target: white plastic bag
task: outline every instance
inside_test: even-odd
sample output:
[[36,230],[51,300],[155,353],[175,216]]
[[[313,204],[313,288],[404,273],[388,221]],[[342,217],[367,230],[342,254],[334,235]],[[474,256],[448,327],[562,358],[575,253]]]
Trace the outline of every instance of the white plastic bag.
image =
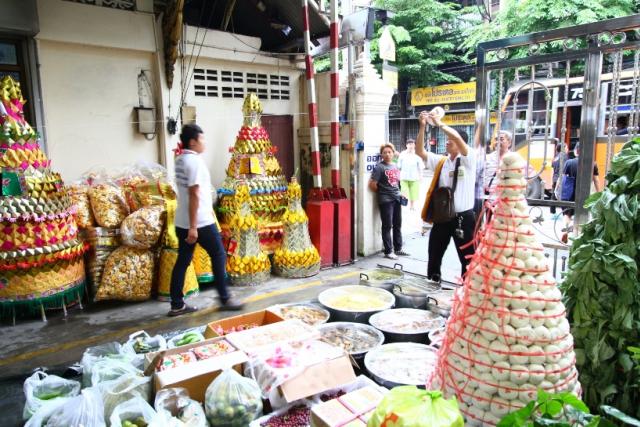
[[106,427],[104,419],[103,406],[100,391],[96,388],[93,387],[82,390],[81,394],[72,398],[68,399],[61,405],[56,408],[51,414],[47,414],[48,421],[37,414],[29,420],[25,427],[38,427],[42,426],[51,427],[67,427],[71,426],[94,427]]
[[36,372],[24,381],[23,389],[26,401],[23,412],[23,419],[26,421],[45,406],[58,405],[62,399],[65,401],[70,398],[78,395],[80,391],[80,383],[77,381],[69,380],[53,375],[49,375],[44,372]]
[[122,361],[131,363],[135,358],[135,353],[125,348],[118,342],[109,343],[88,348],[84,353],[81,361],[81,365],[83,369],[83,376],[82,383],[83,387],[87,387],[91,385],[93,367],[97,361],[106,358],[113,359],[117,359]]
[[208,427],[208,423],[206,417],[205,412],[200,403],[190,398],[186,389],[182,388],[168,388],[158,391],[156,395],[154,407],[158,413],[166,412],[176,420],[186,427]]
[[132,352],[138,355],[161,351],[167,349],[167,342],[161,335],[151,336],[145,331],[141,330],[130,335],[128,341],[123,346],[126,352]]
[[107,382],[100,385],[103,395],[105,419],[109,419],[113,411],[118,405],[135,397],[139,397],[148,402],[151,398],[151,377],[142,376],[129,374],[121,377],[116,380]]
[[117,359],[104,358],[96,361],[92,368],[91,377],[91,386],[95,386],[105,382],[116,380],[123,376],[128,375],[142,376],[143,372],[135,367],[128,361],[124,361]]
[[148,425],[155,419],[157,415],[155,410],[151,407],[147,401],[139,397],[135,397],[122,403],[115,407],[109,419],[111,427],[123,427],[123,423],[126,421],[130,421],[139,426]]
[[206,390],[205,399],[205,410],[208,420],[212,427],[245,427],[262,414],[262,403],[261,390],[255,380],[243,377],[233,369],[227,368],[213,381]]

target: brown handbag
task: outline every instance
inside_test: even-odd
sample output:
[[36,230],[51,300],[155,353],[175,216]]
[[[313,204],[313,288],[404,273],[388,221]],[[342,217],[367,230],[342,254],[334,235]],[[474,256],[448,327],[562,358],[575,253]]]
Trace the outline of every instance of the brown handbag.
[[432,214],[432,220],[434,224],[445,223],[449,222],[455,218],[456,218],[456,214],[454,200],[454,194],[457,186],[458,174],[460,163],[460,158],[457,157],[454,170],[453,184],[452,187],[438,187],[433,193],[431,198]]

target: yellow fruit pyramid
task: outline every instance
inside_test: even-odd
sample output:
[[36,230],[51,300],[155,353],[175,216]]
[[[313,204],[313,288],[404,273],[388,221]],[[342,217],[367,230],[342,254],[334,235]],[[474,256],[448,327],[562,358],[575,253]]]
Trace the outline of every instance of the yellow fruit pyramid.
[[282,243],[282,228],[281,217],[286,206],[286,180],[275,155],[276,151],[272,145],[267,131],[261,124],[262,107],[256,93],[249,93],[244,101],[243,108],[244,120],[232,150],[232,158],[227,169],[227,177],[218,191],[220,198],[218,210],[224,237],[228,237],[231,232],[230,224],[231,218],[235,212],[233,197],[240,182],[247,185],[250,195],[249,203],[252,212],[258,222],[259,237],[263,250],[270,253]]
[[317,274],[320,268],[320,258],[317,250],[311,241],[308,229],[308,218],[301,204],[301,188],[294,176],[287,189],[288,207],[281,218],[284,226],[283,245],[274,252],[274,271],[281,276],[290,277],[308,277]]
[[537,240],[524,195],[527,182],[522,173],[526,163],[517,153],[507,153],[502,160],[499,173],[498,197],[490,219],[481,232],[477,248],[464,279],[463,287],[457,291],[441,348],[436,369],[430,387],[441,389],[447,397],[456,396],[469,426],[494,426],[507,414],[523,407],[536,398],[539,388],[549,392],[572,392],[579,395],[581,391],[576,368],[573,341],[561,294],[547,264],[543,247]]
[[254,285],[266,281],[270,275],[271,265],[268,257],[261,249],[258,232],[258,221],[251,211],[249,188],[243,183],[239,183],[236,189],[234,197],[235,206],[234,213],[229,220],[229,225],[231,233],[231,237],[228,245],[227,272],[233,285]]

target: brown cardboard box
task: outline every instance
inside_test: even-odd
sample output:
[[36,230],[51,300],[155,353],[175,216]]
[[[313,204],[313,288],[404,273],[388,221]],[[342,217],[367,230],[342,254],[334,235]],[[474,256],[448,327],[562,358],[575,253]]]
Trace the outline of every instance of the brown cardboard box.
[[[232,367],[241,373],[242,364],[248,361],[247,355],[239,350],[223,355],[206,359],[158,372],[154,374],[155,391],[170,387],[183,387],[187,389],[191,398],[200,402],[204,402],[205,393],[207,388],[216,377],[227,367]],[[164,356],[181,353],[200,346],[216,342],[224,338],[215,338],[159,352],[147,354],[145,358],[145,372],[153,372],[157,361]]]
[[365,426],[373,410],[383,400],[383,395],[377,387],[367,386],[367,387],[357,390],[335,399],[320,404],[313,407],[311,417],[311,425],[314,427],[328,427],[341,426],[348,427]]
[[346,355],[323,362],[307,367],[303,373],[291,379],[280,386],[280,392],[288,403],[324,392],[355,380],[356,376],[351,363],[350,358]]
[[260,326],[280,322],[284,320],[281,316],[268,310],[263,310],[227,318],[211,322],[208,324],[204,334],[205,338],[212,338],[220,336],[214,329],[219,326],[226,330],[242,325],[252,324],[256,324]]
[[289,319],[247,330],[226,335],[225,338],[238,349],[251,355],[267,347],[274,346],[284,342],[300,341],[304,341],[315,338],[319,336],[318,330],[310,326],[298,319]]

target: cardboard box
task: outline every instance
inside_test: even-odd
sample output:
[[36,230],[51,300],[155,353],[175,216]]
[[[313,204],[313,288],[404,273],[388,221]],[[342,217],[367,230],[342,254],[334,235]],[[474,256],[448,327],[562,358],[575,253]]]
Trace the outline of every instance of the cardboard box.
[[169,355],[181,353],[200,346],[216,342],[224,338],[215,338],[155,353],[150,353],[145,356],[145,373],[154,372],[155,391],[170,387],[183,387],[187,389],[191,398],[200,402],[204,402],[206,390],[213,380],[227,367],[232,367],[242,374],[242,364],[249,360],[245,353],[237,350],[220,356],[205,359],[155,373],[155,367],[159,359]]
[[365,426],[373,411],[382,400],[384,396],[378,388],[368,386],[332,400],[317,405],[312,408],[311,419],[311,425],[314,427],[333,427],[340,426],[349,427]]
[[229,334],[225,337],[230,343],[240,350],[249,354],[253,354],[265,348],[285,342],[300,341],[306,341],[320,336],[318,330],[297,319],[288,319],[263,326]]
[[227,318],[211,322],[208,324],[204,334],[205,338],[214,338],[220,336],[215,330],[217,326],[222,327],[223,330],[228,330],[233,327],[237,327],[241,325],[256,324],[262,326],[279,322],[286,320],[277,314],[268,310],[263,310]]
[[289,380],[280,386],[280,392],[288,404],[296,400],[312,396],[340,386],[347,383],[354,381],[356,377],[350,358],[346,355],[329,360],[307,367],[303,373]]

